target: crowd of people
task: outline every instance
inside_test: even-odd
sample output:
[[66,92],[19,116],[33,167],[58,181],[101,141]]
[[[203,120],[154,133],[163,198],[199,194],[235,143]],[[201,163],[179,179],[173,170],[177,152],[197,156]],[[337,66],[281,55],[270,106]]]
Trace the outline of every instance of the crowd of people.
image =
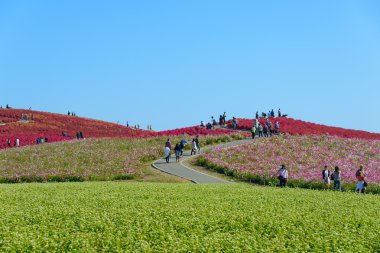
[[[176,160],[176,162],[179,162],[181,157],[183,156],[183,150],[187,144],[187,140],[183,139],[181,141],[174,146],[174,152]],[[192,139],[191,144],[191,151],[190,155],[194,155],[198,153],[200,154],[201,150],[199,140],[199,136],[197,135],[196,137]],[[166,162],[169,164],[172,153],[172,144],[170,140],[170,138],[168,138],[165,144],[164,150],[164,154]]]
[[278,121],[275,122],[274,127],[272,124],[270,120],[268,118],[266,121],[263,125],[257,120],[256,118],[251,129],[252,139],[255,139],[256,136],[261,137],[267,137],[271,136],[275,134],[279,134],[280,129],[280,125]]
[[[331,189],[331,182],[333,182],[333,186],[332,189],[337,191],[341,191],[341,183],[342,177],[340,168],[336,165],[333,172],[329,170],[327,164],[322,171],[322,178],[324,189]],[[355,176],[357,180],[356,189],[355,187],[355,192],[364,193],[368,184],[365,176],[364,169],[363,165],[360,165],[359,169],[356,171]],[[277,173],[277,179],[278,177],[280,187],[286,187],[288,181],[289,175],[286,167],[283,163]]]

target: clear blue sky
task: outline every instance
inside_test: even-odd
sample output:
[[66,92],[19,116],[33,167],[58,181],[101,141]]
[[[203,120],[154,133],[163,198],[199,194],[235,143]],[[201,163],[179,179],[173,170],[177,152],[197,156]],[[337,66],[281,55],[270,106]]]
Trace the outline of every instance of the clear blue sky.
[[78,115],[115,122],[138,124],[144,127],[149,123],[156,129],[167,129],[198,124],[201,120],[208,121],[212,115],[217,116],[226,110],[228,116],[246,117],[253,118],[256,110],[265,111],[280,108],[292,117],[318,123],[380,133],[380,1],[375,0],[267,1],[142,1],[57,1],[1,0],[0,5],[0,104],[16,107],[63,113],[74,110]]

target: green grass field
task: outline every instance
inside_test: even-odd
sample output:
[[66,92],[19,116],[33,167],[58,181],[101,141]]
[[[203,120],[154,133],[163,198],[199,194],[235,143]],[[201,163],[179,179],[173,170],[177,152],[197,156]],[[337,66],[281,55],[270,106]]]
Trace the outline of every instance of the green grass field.
[[380,198],[376,195],[364,195],[336,192],[251,186],[243,184],[214,185],[168,184],[112,182],[87,182],[83,183],[14,184],[0,184],[0,251],[34,251],[63,252],[67,251],[96,252],[102,251],[111,252],[125,251],[134,252],[291,252],[380,252]]

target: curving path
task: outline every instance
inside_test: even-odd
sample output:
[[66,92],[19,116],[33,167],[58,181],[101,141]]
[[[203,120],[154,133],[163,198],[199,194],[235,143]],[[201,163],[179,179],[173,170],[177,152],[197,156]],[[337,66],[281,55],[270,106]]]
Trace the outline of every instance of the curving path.
[[[165,159],[160,159],[156,161],[152,164],[153,167],[163,172],[183,178],[191,181],[196,184],[219,183],[230,183],[228,181],[214,177],[192,169],[184,165],[183,162],[191,157],[190,155],[190,151],[184,151],[184,156],[179,163],[175,163],[175,156],[171,155],[170,163],[166,163]],[[201,151],[213,149],[221,147],[229,147],[251,142],[254,140],[250,139],[245,139],[243,140],[235,141],[214,146],[202,149],[201,147]]]

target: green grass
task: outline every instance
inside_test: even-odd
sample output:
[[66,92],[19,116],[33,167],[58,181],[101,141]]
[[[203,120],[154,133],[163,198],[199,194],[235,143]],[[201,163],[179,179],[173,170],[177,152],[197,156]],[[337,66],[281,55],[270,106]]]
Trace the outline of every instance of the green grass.
[[298,189],[283,189],[268,187],[257,187],[239,184],[221,185],[165,184],[110,182],[87,182],[81,183],[21,184],[0,185],[0,251],[10,251],[63,252],[67,251],[96,252],[102,251],[109,252],[125,251],[130,252],[285,252],[380,252],[380,197],[375,195],[363,195],[348,193],[313,191]]

